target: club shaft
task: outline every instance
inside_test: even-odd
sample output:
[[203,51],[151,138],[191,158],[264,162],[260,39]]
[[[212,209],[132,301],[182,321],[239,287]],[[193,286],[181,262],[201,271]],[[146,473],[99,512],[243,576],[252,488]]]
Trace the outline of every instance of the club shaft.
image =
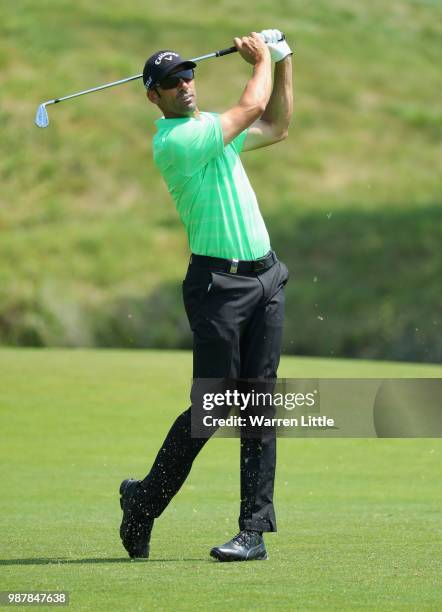
[[[70,99],[94,92],[112,87],[142,78],[142,72],[141,74],[135,75],[99,86],[58,98],[45,102],[44,105],[55,104]],[[237,52],[236,46],[233,46],[228,48],[223,49],[201,56],[191,59],[190,61],[196,62],[216,57],[222,57],[222,56]]]
[[108,88],[115,86],[134,80],[141,78],[143,74],[139,74],[130,77],[106,84],[92,88],[79,92],[72,94],[46,102],[46,104],[57,103],[76,97],[90,93]]
[[237,52],[237,48],[233,46],[228,48],[217,51],[195,58],[194,58],[189,61],[197,62],[203,60],[212,58],[216,57],[220,57],[231,53]]
[[[142,73],[137,75],[136,75],[106,84],[92,88],[79,92],[62,97],[51,100],[44,104],[53,104],[77,97],[97,91],[98,91],[115,86],[128,82],[142,78]],[[235,47],[231,47],[226,49],[221,50],[195,58],[193,58],[189,61],[197,62],[214,57],[217,57],[238,51]]]

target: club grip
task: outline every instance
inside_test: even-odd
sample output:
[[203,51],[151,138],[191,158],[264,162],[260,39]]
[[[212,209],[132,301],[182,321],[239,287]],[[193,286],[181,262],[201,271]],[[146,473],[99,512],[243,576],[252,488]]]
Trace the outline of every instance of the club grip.
[[220,50],[216,52],[216,56],[219,57],[236,52],[237,52],[237,48],[234,46]]
[[[219,57],[236,52],[238,51],[236,47],[232,46],[233,47],[226,48],[215,52],[215,57]],[[278,42],[285,40],[285,36],[286,35],[282,34],[282,37]]]

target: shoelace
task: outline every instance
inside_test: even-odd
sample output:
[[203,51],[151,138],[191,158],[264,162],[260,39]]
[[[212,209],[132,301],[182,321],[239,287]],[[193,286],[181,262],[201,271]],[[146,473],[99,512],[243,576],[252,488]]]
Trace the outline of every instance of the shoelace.
[[234,542],[239,544],[240,545],[248,545],[253,534],[245,530],[240,532],[233,538]]

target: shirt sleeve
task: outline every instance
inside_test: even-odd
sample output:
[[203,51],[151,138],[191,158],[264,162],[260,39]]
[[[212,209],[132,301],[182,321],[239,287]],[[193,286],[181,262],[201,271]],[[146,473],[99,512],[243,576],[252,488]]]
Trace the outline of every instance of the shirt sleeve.
[[174,166],[177,171],[186,176],[191,176],[202,169],[209,161],[222,154],[224,146],[222,130],[219,117],[211,115],[205,115],[202,120],[189,121],[174,128],[168,139],[168,153]]
[[232,143],[236,150],[238,154],[240,154],[243,148],[245,140],[247,136],[249,127],[247,128],[236,137],[233,139]]

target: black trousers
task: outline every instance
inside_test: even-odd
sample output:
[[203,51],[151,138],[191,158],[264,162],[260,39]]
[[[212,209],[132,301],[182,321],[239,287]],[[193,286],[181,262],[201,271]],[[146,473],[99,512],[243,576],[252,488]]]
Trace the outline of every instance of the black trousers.
[[[236,274],[190,264],[183,285],[183,300],[194,338],[193,355],[193,385],[198,384],[198,378],[263,379],[275,379],[280,358],[284,312],[284,287],[288,279],[288,270],[282,262],[277,261],[269,269],[255,273]],[[241,483],[241,498],[239,522],[240,529],[252,529],[260,531],[277,531],[273,499],[276,453],[276,438],[267,434],[260,439],[253,438],[241,439],[240,467]],[[191,407],[178,416],[168,433],[149,473],[142,482],[142,488],[145,492],[146,511],[153,517],[158,517],[181,487],[190,471],[193,461],[208,439],[191,437]]]

